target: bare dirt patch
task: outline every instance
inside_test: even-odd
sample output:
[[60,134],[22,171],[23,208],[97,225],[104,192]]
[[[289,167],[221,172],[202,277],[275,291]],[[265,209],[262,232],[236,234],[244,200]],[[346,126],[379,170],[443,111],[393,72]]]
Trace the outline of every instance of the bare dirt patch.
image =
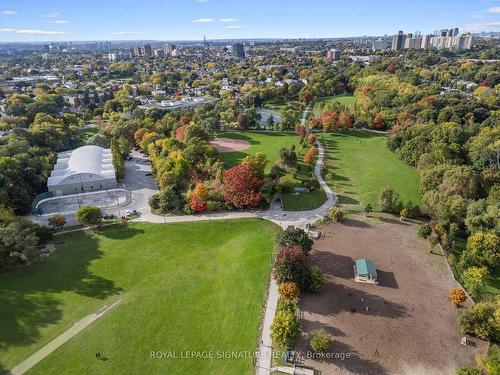
[[[304,359],[304,365],[310,366],[324,374],[454,374],[454,369],[465,364],[474,364],[474,356],[479,352],[485,352],[486,343],[472,338],[476,346],[464,346],[460,344],[461,335],[457,324],[456,309],[448,299],[447,294],[456,284],[447,269],[441,255],[430,253],[428,243],[417,236],[417,225],[405,222],[387,216],[380,219],[359,217],[358,219],[324,226],[321,230],[325,233],[325,237],[315,242],[309,261],[322,270],[327,280],[325,288],[317,294],[305,294],[301,296],[301,321],[302,334],[297,347]],[[311,350],[308,344],[311,332],[317,329],[324,329],[334,337],[329,353],[350,353],[350,359],[307,359],[306,354]],[[353,275],[353,262],[358,258],[367,258],[375,261],[379,277],[379,285],[355,283]]]
[[248,141],[239,139],[220,138],[216,138],[210,142],[218,151],[222,153],[238,151],[242,151],[247,149],[252,145]]

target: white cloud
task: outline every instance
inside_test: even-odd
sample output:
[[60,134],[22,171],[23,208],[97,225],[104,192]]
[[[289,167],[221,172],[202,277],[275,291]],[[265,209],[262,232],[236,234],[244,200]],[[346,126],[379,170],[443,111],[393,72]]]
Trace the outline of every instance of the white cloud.
[[228,22],[235,22],[239,20],[235,18],[220,18],[219,21],[223,23]]
[[122,36],[127,35],[135,35],[140,34],[140,32],[130,31],[121,31],[117,32],[112,32],[111,35],[118,35]]
[[225,26],[224,29],[232,30],[243,29],[241,28],[246,28],[246,26],[232,25],[227,25],[229,26]]
[[19,14],[18,13],[18,12],[11,10],[5,10],[4,12],[3,10],[3,15],[7,16],[11,16]]
[[14,33],[18,34],[33,35],[62,35],[67,34],[67,32],[59,31],[44,30],[34,29],[20,29],[2,28],[4,29],[0,29],[0,32]]
[[212,18],[202,18],[198,19],[195,19],[191,22],[196,23],[210,23],[214,22],[214,19]]
[[48,18],[55,18],[59,16],[59,13],[57,12],[53,12],[51,13],[50,13],[43,15],[43,17]]
[[67,20],[53,20],[55,21],[50,21],[47,23],[56,24],[67,24],[70,22]]
[[500,7],[492,7],[488,9],[487,12],[490,13],[500,13]]
[[492,31],[496,31],[500,30],[500,22],[493,22],[489,23],[473,24],[467,24],[461,28],[465,31],[473,32]]

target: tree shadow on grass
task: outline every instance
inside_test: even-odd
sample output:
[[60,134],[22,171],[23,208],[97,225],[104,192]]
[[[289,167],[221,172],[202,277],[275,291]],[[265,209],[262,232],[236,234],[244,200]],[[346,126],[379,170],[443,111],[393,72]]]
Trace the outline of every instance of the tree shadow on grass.
[[354,199],[344,195],[337,195],[339,204],[343,204],[356,205],[360,203],[358,200]]
[[16,346],[21,347],[37,342],[41,336],[41,330],[60,321],[63,316],[63,300],[58,297],[61,293],[74,293],[93,298],[104,299],[121,292],[121,288],[115,286],[113,281],[94,274],[90,268],[92,262],[102,257],[102,252],[99,248],[98,239],[90,233],[78,232],[69,234],[64,236],[64,244],[57,247],[56,252],[49,257],[19,271],[0,275],[0,349]]
[[110,239],[119,240],[123,240],[131,238],[136,235],[143,234],[145,230],[131,226],[126,226],[119,225],[115,226],[112,226],[101,231],[95,232],[105,237]]

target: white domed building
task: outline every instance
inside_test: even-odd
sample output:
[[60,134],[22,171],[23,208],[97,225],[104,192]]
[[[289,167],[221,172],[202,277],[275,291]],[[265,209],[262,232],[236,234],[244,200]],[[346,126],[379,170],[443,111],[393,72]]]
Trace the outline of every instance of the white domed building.
[[104,190],[115,189],[117,186],[117,182],[114,168],[112,162],[112,157],[111,150],[93,145],[87,145],[70,151],[58,153],[57,161],[47,182],[48,191],[57,196]]

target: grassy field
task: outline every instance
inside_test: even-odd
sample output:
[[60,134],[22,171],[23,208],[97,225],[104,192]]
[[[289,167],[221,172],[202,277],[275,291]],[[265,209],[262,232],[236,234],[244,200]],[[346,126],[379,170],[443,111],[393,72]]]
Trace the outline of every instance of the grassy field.
[[[117,226],[107,228],[99,232],[78,232],[57,236],[57,251],[47,259],[21,271],[0,275],[0,362],[3,370],[10,369],[84,317],[121,298],[120,304],[31,369],[28,374],[201,374],[252,374],[252,359],[150,359],[150,351],[170,351],[180,356],[182,351],[214,350],[255,351],[258,340],[258,334],[277,226],[262,220],[231,220],[166,225],[143,223],[130,224],[128,228]],[[96,360],[95,355],[99,350],[109,361]]]
[[389,184],[397,192],[404,203],[410,201],[416,204],[420,204],[421,198],[419,191],[419,176],[417,171],[406,164],[386,147],[386,136],[360,131],[356,131],[349,133],[321,134],[319,138],[327,150],[327,167],[333,174],[333,178],[328,181],[334,191],[339,193],[339,202],[344,205],[346,209],[356,211],[362,210],[369,202],[375,209],[379,209],[378,196],[380,188]]
[[322,97],[315,100],[315,104],[320,104],[324,106],[330,103],[339,103],[346,106],[350,107],[354,105],[355,99],[355,97],[351,95],[339,95],[337,96],[332,96]]
[[80,129],[78,134],[80,142],[83,145],[94,135],[98,133],[99,133],[99,128],[88,128],[86,129]]
[[[282,194],[283,208],[288,211],[297,211],[310,210],[318,208],[326,201],[326,192],[320,187],[309,192],[296,192],[284,193]],[[302,161],[303,155],[306,150],[303,150],[299,156],[298,169],[296,176],[289,176],[294,186],[305,186],[304,181],[312,178],[308,171],[310,170],[306,164]]]
[[236,165],[242,162],[245,157],[249,155],[254,155],[258,152],[262,152],[266,154],[269,161],[266,170],[268,173],[273,164],[279,157],[279,150],[283,147],[288,147],[295,145],[298,150],[299,146],[299,137],[293,133],[269,132],[229,132],[220,134],[221,137],[233,139],[240,139],[247,140],[251,145],[251,147],[245,150],[225,153],[221,153],[222,159],[227,163],[232,166]]

